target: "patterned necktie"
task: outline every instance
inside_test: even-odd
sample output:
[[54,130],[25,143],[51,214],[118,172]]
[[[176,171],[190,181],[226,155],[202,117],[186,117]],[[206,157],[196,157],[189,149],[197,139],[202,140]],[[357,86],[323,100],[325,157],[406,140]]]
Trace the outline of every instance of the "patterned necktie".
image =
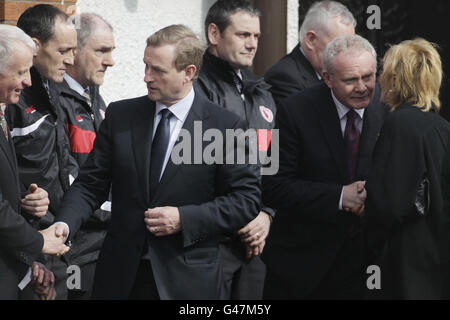
[[172,112],[168,109],[164,109],[160,111],[161,116],[162,116],[155,133],[152,143],[151,155],[150,164],[150,197],[153,197],[155,191],[159,183],[164,161],[170,138],[170,117],[172,116]]
[[355,121],[357,116],[358,116],[356,112],[352,109],[346,113],[346,117],[347,115],[347,120],[344,135],[344,141],[345,141],[347,157],[350,175],[351,182],[353,182],[355,178],[356,174],[357,163],[359,146],[360,136],[360,132],[357,126]]
[[8,129],[7,122],[4,115],[3,109],[0,104],[0,125],[5,136],[6,140],[8,140]]
[[87,89],[85,89],[83,93],[83,95],[86,99],[87,104],[88,102],[89,107],[92,107],[91,96],[90,98],[89,90]]
[[241,80],[237,74],[235,73],[233,73],[233,80],[236,87],[242,100],[245,101],[245,97],[243,93],[243,88]]

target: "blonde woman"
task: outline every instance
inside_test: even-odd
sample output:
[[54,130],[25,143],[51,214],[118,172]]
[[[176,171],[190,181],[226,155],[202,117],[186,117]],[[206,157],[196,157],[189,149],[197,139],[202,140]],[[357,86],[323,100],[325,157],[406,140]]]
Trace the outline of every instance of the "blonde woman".
[[434,45],[422,38],[403,42],[390,48],[383,59],[383,71],[379,80],[382,90],[381,100],[392,108],[382,129],[373,154],[373,166],[366,185],[368,193],[366,207],[368,251],[371,255],[371,263],[376,264],[380,267],[381,289],[370,291],[378,297],[389,299],[438,299],[442,297],[442,276],[440,270],[441,259],[440,250],[440,233],[443,223],[442,196],[440,181],[442,160],[450,138],[450,126],[438,113],[440,108],[439,93],[442,77],[442,69],[440,57]]

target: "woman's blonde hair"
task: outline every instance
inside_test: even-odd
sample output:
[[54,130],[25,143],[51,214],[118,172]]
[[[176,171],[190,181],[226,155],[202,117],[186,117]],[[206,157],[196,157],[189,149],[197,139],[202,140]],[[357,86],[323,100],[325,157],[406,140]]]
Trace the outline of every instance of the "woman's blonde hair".
[[383,71],[379,79],[382,90],[381,101],[391,106],[393,110],[405,102],[409,102],[420,108],[424,111],[429,111],[432,107],[438,111],[440,107],[439,94],[442,78],[442,66],[440,56],[435,48],[438,46],[421,38],[417,38],[413,40],[406,40],[397,45],[392,46],[386,53],[383,59]]

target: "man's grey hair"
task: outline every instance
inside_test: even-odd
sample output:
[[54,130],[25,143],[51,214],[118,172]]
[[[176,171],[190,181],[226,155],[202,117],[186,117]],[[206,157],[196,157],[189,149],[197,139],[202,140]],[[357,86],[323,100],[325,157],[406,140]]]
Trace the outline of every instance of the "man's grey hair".
[[10,58],[14,55],[15,46],[17,42],[21,42],[27,46],[31,49],[33,53],[36,51],[36,46],[33,40],[23,31],[17,27],[8,25],[0,24],[0,75],[4,72],[10,62]]
[[77,45],[80,50],[85,46],[87,42],[89,37],[94,33],[97,28],[106,27],[113,33],[113,28],[110,23],[105,20],[104,18],[97,14],[93,13],[80,13],[82,14],[71,16],[73,17],[68,18],[73,21],[77,29]]
[[365,51],[370,53],[374,57],[375,65],[375,72],[376,70],[376,62],[377,56],[376,52],[374,48],[369,41],[362,37],[358,35],[344,35],[336,38],[329,42],[325,49],[323,53],[322,62],[324,70],[328,72],[329,74],[333,74],[333,63],[334,57],[343,52],[349,50],[353,50],[358,52]]
[[323,34],[329,32],[329,24],[332,19],[336,17],[341,17],[340,22],[345,25],[352,25],[356,28],[356,21],[353,15],[346,6],[338,2],[334,1],[328,1],[324,1],[316,2],[309,8],[300,29],[299,35],[300,43],[303,42],[306,34],[309,30],[313,30],[318,33]]

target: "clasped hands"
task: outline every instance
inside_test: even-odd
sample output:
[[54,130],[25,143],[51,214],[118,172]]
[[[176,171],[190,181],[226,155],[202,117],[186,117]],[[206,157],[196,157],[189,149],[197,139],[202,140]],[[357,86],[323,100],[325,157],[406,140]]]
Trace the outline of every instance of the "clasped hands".
[[[40,218],[46,215],[50,203],[47,192],[36,184],[30,184],[27,194],[21,201],[22,210],[35,217]],[[70,250],[68,246],[64,245],[68,232],[63,236],[63,232],[57,231],[55,224],[46,229],[39,231],[43,236],[44,240],[44,244],[42,252],[46,254],[50,254],[59,256],[64,254]]]
[[246,258],[251,259],[252,257],[260,255],[263,251],[265,245],[265,241],[269,233],[271,222],[271,216],[265,212],[261,211],[256,218],[251,221],[244,227],[237,232],[245,246],[246,252]]
[[343,189],[342,202],[342,206],[345,211],[350,212],[361,218],[364,214],[364,203],[367,197],[367,193],[365,187],[365,181],[357,181],[349,185],[344,186]]

